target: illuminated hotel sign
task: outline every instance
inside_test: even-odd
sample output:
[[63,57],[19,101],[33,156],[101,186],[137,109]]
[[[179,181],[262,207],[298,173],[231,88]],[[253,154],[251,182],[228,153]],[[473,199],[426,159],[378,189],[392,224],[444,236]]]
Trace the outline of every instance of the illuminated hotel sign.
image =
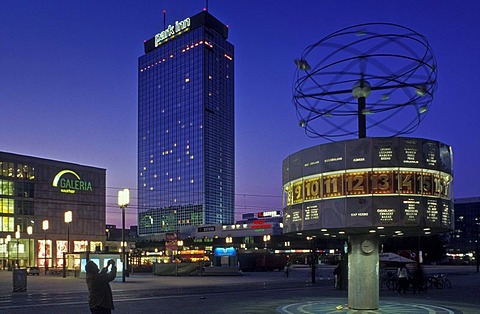
[[65,193],[73,194],[77,191],[92,191],[92,184],[88,181],[82,180],[78,174],[72,170],[62,170],[56,174],[53,180],[52,186],[60,189],[60,192]]
[[190,18],[187,18],[182,21],[177,21],[176,20],[175,25],[170,25],[163,31],[155,35],[155,47],[159,46],[170,37],[183,32],[188,30],[190,26]]

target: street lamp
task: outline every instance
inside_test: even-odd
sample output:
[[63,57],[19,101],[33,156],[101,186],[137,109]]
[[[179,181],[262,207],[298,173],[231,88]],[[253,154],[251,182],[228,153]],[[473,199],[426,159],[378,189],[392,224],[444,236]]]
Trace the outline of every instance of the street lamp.
[[267,235],[263,235],[263,240],[265,245],[265,249],[267,249],[267,242],[270,241],[271,237],[269,234],[265,234]]
[[11,235],[8,234],[6,237],[5,242],[6,242],[7,252],[7,269],[10,265],[9,262],[10,258],[9,245],[10,240],[11,242]]
[[315,283],[316,277],[315,273],[316,269],[316,264],[315,266],[316,260],[316,252],[315,244],[314,239],[315,241],[315,236],[311,236],[311,237],[308,236],[306,237],[307,241],[310,241],[311,247],[311,280],[312,284]]
[[125,210],[129,204],[130,197],[129,196],[129,189],[123,189],[118,192],[118,204],[122,211],[122,255],[123,259],[122,268],[122,282],[125,282],[126,259],[125,252]]
[[17,226],[17,231],[15,232],[16,244],[16,261],[17,269],[20,268],[19,263],[19,257],[18,259],[19,251],[19,244],[20,232],[18,224]]
[[33,228],[32,226],[28,226],[27,228],[28,240],[28,261],[27,266],[30,266],[30,250],[31,252],[30,244],[31,240],[30,238],[33,233]]
[[73,219],[72,211],[66,211],[64,214],[64,221],[67,225],[67,253],[70,253],[70,247],[69,230],[69,226]]
[[4,239],[5,238],[0,238],[0,245],[2,253],[2,259],[1,263],[2,269],[3,269],[5,257]]
[[175,276],[178,276],[178,263],[177,258],[179,254],[179,250],[181,246],[182,247],[184,243],[183,244],[183,240],[178,240],[177,243],[177,248],[175,256]]
[[45,276],[47,273],[47,238],[46,233],[49,228],[49,221],[47,220],[43,220],[42,223],[42,228],[44,231],[45,236],[44,239],[44,260]]

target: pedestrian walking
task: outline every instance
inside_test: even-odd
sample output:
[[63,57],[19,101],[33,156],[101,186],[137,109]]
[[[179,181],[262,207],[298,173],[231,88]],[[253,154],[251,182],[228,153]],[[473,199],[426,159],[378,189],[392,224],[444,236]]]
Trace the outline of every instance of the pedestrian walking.
[[[107,266],[100,271],[96,263],[92,261],[88,262],[85,267],[86,275],[86,281],[89,293],[89,307],[92,314],[110,314],[114,307],[113,298],[111,288],[109,283],[115,279],[117,270],[114,259],[110,259],[107,263]],[[108,271],[108,266],[111,266],[110,271]]]

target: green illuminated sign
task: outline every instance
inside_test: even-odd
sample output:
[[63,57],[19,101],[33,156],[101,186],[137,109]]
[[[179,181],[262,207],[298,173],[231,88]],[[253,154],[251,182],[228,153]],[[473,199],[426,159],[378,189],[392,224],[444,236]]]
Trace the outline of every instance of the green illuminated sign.
[[52,187],[60,188],[60,192],[65,193],[73,194],[77,191],[93,191],[92,187],[91,182],[82,180],[78,174],[72,170],[62,170],[56,174],[53,180]]
[[176,21],[174,27],[173,25],[169,25],[165,30],[155,35],[155,47],[159,46],[165,41],[169,38],[188,30],[190,26],[190,18],[187,18],[182,21]]

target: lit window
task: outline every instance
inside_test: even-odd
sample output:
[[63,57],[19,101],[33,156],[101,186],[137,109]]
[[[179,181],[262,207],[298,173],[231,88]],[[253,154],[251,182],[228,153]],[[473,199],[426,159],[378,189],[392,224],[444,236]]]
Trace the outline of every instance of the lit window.
[[188,78],[186,78],[185,81],[187,83],[191,80]]

